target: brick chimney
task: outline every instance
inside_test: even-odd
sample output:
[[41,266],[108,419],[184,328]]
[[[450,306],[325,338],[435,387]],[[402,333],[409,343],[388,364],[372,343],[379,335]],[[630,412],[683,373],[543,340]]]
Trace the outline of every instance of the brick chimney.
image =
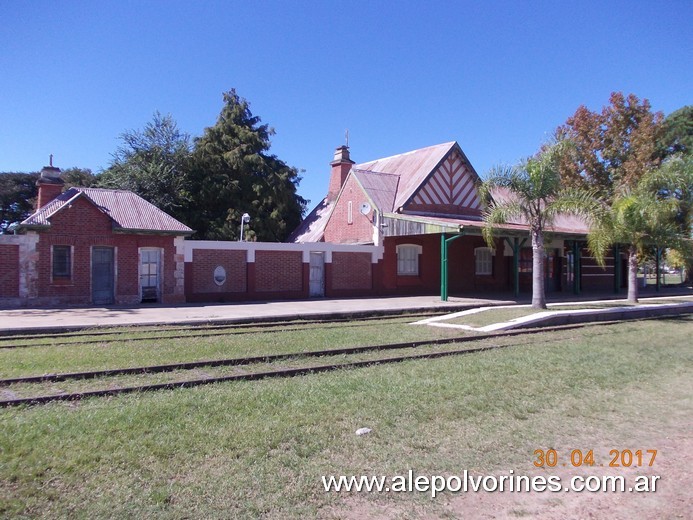
[[344,145],[336,148],[333,161],[330,163],[332,168],[330,181],[327,198],[329,202],[335,200],[351,168],[355,163],[350,159],[348,146]]
[[51,154],[50,159],[50,165],[44,167],[41,171],[40,176],[36,183],[38,190],[36,209],[39,209],[58,196],[63,192],[64,182],[60,177],[61,170],[58,168],[53,166],[53,157]]

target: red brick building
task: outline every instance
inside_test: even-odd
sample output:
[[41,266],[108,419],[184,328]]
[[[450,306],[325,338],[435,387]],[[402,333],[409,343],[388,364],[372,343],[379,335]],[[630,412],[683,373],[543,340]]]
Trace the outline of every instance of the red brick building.
[[59,168],[45,167],[38,182],[39,191],[36,211],[16,228],[14,235],[0,235],[0,307],[31,306],[137,304],[144,302],[180,303],[185,302],[213,302],[350,296],[375,294],[383,248],[370,245],[302,244],[183,240],[193,231],[132,192],[87,188],[64,188]]
[[[184,240],[194,231],[130,191],[64,187],[57,168],[45,167],[40,177],[37,210],[16,228],[15,235],[0,235],[0,306],[91,305],[236,301],[405,294],[476,294],[492,291],[530,291],[532,266],[527,227],[519,221],[502,227],[492,248],[482,240],[481,205],[477,191],[478,175],[456,141],[360,164],[351,161],[347,146],[336,149],[327,195],[292,235],[290,244]],[[578,218],[557,218],[546,248],[546,287],[549,292],[616,287],[626,282],[610,264],[603,270],[587,254],[584,244],[587,228]]]
[[[451,292],[462,294],[473,294],[489,291],[530,290],[532,265],[528,229],[522,222],[511,223],[500,228],[494,247],[489,248],[482,237],[481,203],[476,187],[481,180],[457,142],[450,142],[360,164],[351,160],[347,146],[337,148],[333,161],[327,196],[306,218],[289,240],[299,243],[373,244],[384,248],[383,258],[375,288],[379,294],[403,294]],[[550,291],[611,288],[615,280],[612,265],[602,270],[584,248],[588,227],[579,218],[563,216],[556,219],[547,244],[546,263],[546,289]]]
[[37,184],[39,188],[36,211],[16,228],[14,236],[3,236],[0,242],[0,259],[5,260],[0,271],[0,298],[7,304],[58,305],[69,304],[131,304],[146,301],[177,303],[185,301],[183,272],[184,268],[183,238],[193,231],[132,192],[91,188],[64,188],[59,169],[51,166],[43,169]]

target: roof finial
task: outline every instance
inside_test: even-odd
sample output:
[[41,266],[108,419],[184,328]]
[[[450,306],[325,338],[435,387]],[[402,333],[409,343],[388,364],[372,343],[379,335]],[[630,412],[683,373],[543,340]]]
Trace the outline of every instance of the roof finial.
[[349,131],[347,128],[345,131],[345,143],[348,148],[349,145]]
[[50,154],[49,159],[50,168],[51,167],[53,167],[53,154]]

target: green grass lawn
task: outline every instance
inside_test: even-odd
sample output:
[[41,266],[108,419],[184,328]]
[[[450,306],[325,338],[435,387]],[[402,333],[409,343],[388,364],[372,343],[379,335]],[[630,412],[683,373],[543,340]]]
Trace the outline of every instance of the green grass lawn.
[[[679,428],[682,420],[693,415],[693,359],[690,339],[691,317],[584,328],[572,335],[548,333],[532,336],[532,342],[516,337],[516,347],[466,356],[416,361],[279,380],[218,384],[196,388],[21,408],[0,410],[0,516],[55,518],[342,518],[355,508],[365,512],[386,508],[399,518],[452,517],[445,494],[434,501],[425,493],[342,495],[323,491],[320,475],[405,474],[411,468],[419,474],[459,475],[463,471],[532,473],[535,448],[595,448],[595,455],[606,457],[610,448],[633,448],[645,439]],[[299,338],[288,332],[283,336],[258,335],[257,343],[267,353],[310,344],[310,333]],[[370,333],[370,342],[402,341],[405,334],[436,334],[435,329],[400,325]],[[311,332],[324,347],[366,341],[350,329]],[[63,365],[60,356],[47,349],[31,356],[34,366]],[[137,361],[149,358],[138,351],[169,348],[164,344],[132,345]],[[1,364],[6,373],[15,371],[8,363],[19,358],[6,357]],[[374,430],[361,438],[353,432],[364,425]],[[124,344],[121,356],[108,360],[119,363],[126,357]],[[251,343],[241,347],[236,353],[252,351]]]
[[[147,333],[138,330],[114,343],[100,343],[97,336],[92,344],[87,344],[6,349],[0,349],[0,378],[16,377],[54,373],[142,366],[204,360],[321,350],[352,346],[378,344],[458,336],[465,332],[440,329],[433,331],[425,327],[415,327],[408,324],[412,319],[397,318],[369,321],[364,321],[341,325],[310,325],[294,331],[276,331],[254,334],[230,334],[226,336],[196,337],[162,340],[129,341],[131,337],[146,337]],[[42,343],[46,340],[36,340],[32,343]]]

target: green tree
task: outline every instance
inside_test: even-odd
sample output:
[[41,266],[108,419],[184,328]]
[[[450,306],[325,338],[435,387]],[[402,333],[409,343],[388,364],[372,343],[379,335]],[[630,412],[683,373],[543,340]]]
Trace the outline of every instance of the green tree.
[[113,155],[113,160],[109,168],[97,177],[97,186],[104,188],[121,189],[133,191],[159,208],[177,218],[183,221],[190,203],[189,175],[191,148],[189,135],[180,131],[176,123],[170,115],[163,116],[156,111],[151,122],[146,125],[144,129],[127,131],[120,136],[121,144]]
[[[588,244],[599,261],[608,247],[621,243],[628,244],[629,276],[636,276],[638,256],[644,254],[645,239],[637,238],[635,232],[641,224],[636,218],[638,208],[647,206],[655,209],[643,195],[647,190],[642,187],[635,189],[647,174],[659,166],[661,154],[657,143],[663,132],[662,113],[653,113],[648,99],[640,101],[633,93],[626,96],[619,92],[613,92],[608,103],[600,112],[593,112],[582,106],[556,131],[557,137],[569,140],[572,144],[562,156],[560,168],[563,184],[591,190],[598,195],[598,207],[592,215],[593,234]],[[629,297],[637,290],[629,278]],[[649,236],[656,230],[643,228],[642,232]],[[614,241],[608,245],[602,242],[609,237]]]
[[245,239],[254,239],[267,241],[283,241],[300,222],[307,202],[295,193],[300,179],[296,169],[289,166],[269,152],[270,137],[275,132],[251,113],[248,102],[237,94],[234,89],[223,95],[224,105],[215,125],[205,129],[204,134],[195,140],[193,158],[192,183],[195,200],[188,213],[187,224],[197,231],[196,238],[224,240],[235,240],[239,238],[241,216],[247,212],[251,217]]
[[0,173],[0,234],[7,233],[10,225],[23,221],[26,218],[33,212],[35,200],[38,192],[36,182],[39,177],[39,173],[24,173],[9,172],[5,173]]
[[656,167],[659,162],[657,141],[662,131],[662,113],[653,113],[649,101],[645,99],[641,102],[635,95],[631,94],[626,97],[621,92],[613,92],[610,97],[610,103],[602,109],[601,113],[591,111],[584,106],[580,106],[564,125],[557,129],[556,134],[559,139],[569,139],[574,145],[566,149],[569,153],[565,154],[561,163],[561,175],[565,184],[580,187],[586,187],[596,190],[608,200],[612,198],[620,187],[633,187],[646,172]]
[[479,190],[480,195],[485,204],[483,236],[490,247],[494,247],[494,232],[497,227],[510,222],[522,222],[528,225],[531,239],[533,260],[532,275],[532,308],[546,309],[544,282],[544,234],[559,213],[587,214],[591,212],[595,203],[593,193],[584,189],[569,189],[562,186],[559,166],[561,158],[568,143],[562,142],[543,148],[539,154],[516,166],[493,169],[489,174],[487,180],[482,183]]
[[663,130],[657,144],[659,154],[662,159],[676,154],[690,155],[693,151],[693,105],[687,105],[671,113],[664,119],[663,126]]
[[97,182],[97,178],[90,169],[74,167],[62,170],[61,177],[64,182],[66,188],[75,187],[90,187]]
[[693,227],[693,154],[676,154],[665,159],[659,167],[651,171],[642,181],[642,188],[655,193],[659,200],[672,199],[678,202],[678,208],[675,221],[684,235],[690,234]]
[[647,256],[652,248],[673,248],[679,251],[689,251],[689,232],[684,232],[676,217],[681,213],[682,199],[674,194],[690,191],[693,186],[690,179],[681,178],[673,168],[663,167],[648,173],[634,187],[626,187],[618,191],[610,201],[605,201],[600,211],[596,212],[591,230],[588,236],[588,246],[601,266],[605,264],[605,258],[613,244],[628,244],[628,302],[637,303],[638,298],[637,272],[639,260]]

